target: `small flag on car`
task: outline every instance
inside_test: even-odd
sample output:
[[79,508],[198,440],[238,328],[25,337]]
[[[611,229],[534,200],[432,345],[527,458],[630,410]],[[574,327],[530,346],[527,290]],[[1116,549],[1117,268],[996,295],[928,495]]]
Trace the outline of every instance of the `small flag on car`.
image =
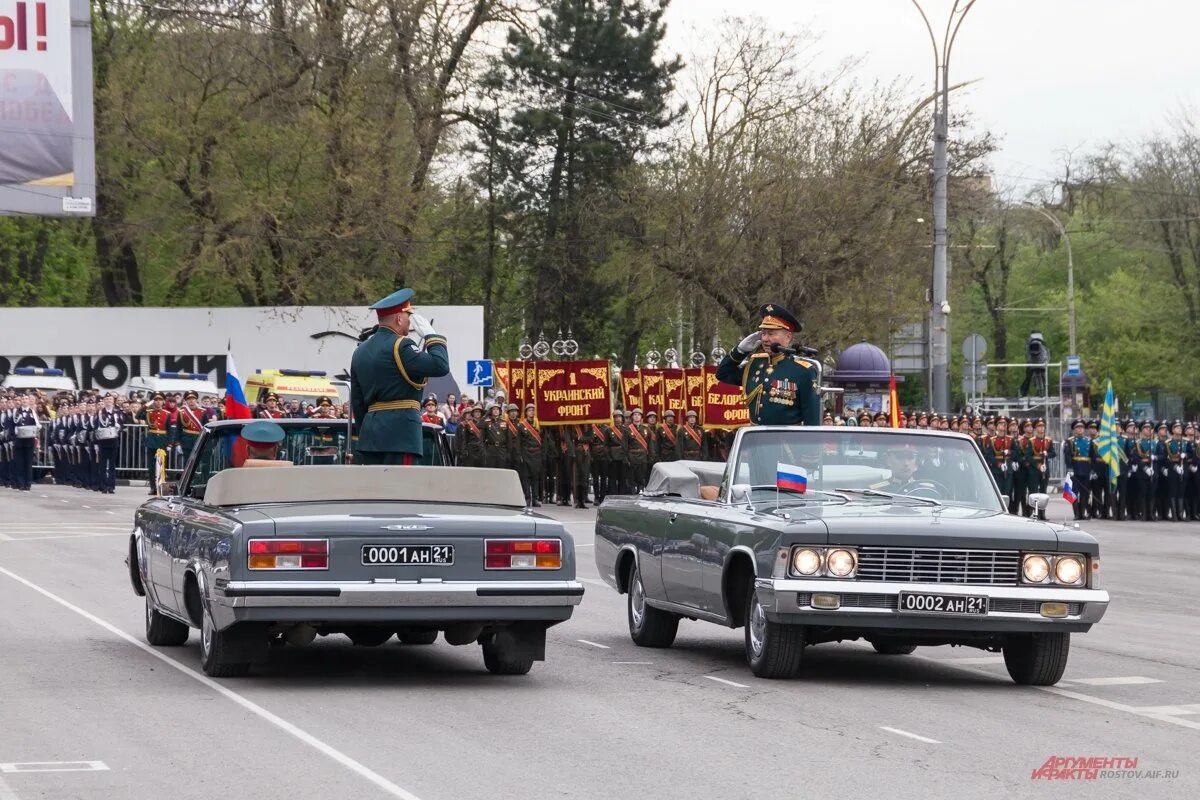
[[1067,474],[1064,478],[1062,486],[1062,495],[1069,503],[1073,504],[1076,502],[1077,498],[1073,488],[1071,475]]
[[803,467],[777,462],[777,489],[795,491],[801,493],[806,492],[808,483],[807,472]]

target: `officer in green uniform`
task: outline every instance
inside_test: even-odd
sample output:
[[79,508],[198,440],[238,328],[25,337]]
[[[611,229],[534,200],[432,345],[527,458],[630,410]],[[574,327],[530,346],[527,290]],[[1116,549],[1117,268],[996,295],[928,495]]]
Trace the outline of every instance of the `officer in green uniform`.
[[593,434],[590,426],[578,424],[563,427],[563,431],[571,443],[569,449],[570,461],[569,466],[572,482],[572,490],[574,497],[574,507],[582,509],[587,507],[588,493],[588,484],[591,473],[591,453],[593,442]]
[[483,429],[484,441],[484,466],[495,469],[506,468],[508,463],[508,455],[509,449],[507,432],[501,406],[493,403],[488,409],[488,415]]
[[649,428],[642,421],[642,413],[640,409],[635,408],[630,411],[630,421],[626,428],[626,435],[625,439],[628,455],[628,467],[627,480],[631,493],[636,494],[644,488],[648,479],[649,463],[649,440],[652,435]]
[[461,423],[455,437],[457,452],[457,465],[471,467],[484,467],[484,458],[483,411],[480,406],[475,405],[468,409],[464,410]]
[[664,421],[658,432],[659,456],[659,461],[674,461],[678,459],[677,452],[677,441],[679,430],[676,421],[676,413],[669,409],[664,412]]
[[689,409],[685,415],[685,424],[680,427],[677,439],[677,457],[681,460],[705,460],[704,441],[704,434],[697,421],[697,412],[693,409]]
[[544,503],[553,504],[556,498],[559,484],[559,467],[558,463],[559,443],[559,432],[556,427],[542,427],[543,443],[542,453],[543,461],[543,471],[545,488]]
[[[351,366],[351,402],[355,427],[358,436],[357,449],[363,464],[414,464],[419,462],[423,449],[419,402],[429,378],[443,376],[450,372],[446,339],[435,332],[429,322],[412,310],[413,289],[401,289],[370,306],[378,315],[378,326],[354,351]],[[422,342],[419,346],[410,336],[410,331]]]
[[761,306],[759,329],[747,336],[723,358],[717,369],[717,377],[720,381],[741,386],[748,405],[751,423],[761,425],[803,425],[816,426],[820,424],[819,369],[817,362],[790,352],[793,335],[801,329],[799,321],[787,310],[775,304]]
[[647,470],[647,476],[654,465],[662,459],[659,444],[659,437],[660,433],[657,412],[652,409],[646,412],[645,417],[645,425],[649,433],[647,438],[649,452]]
[[623,410],[618,409],[613,412],[613,424],[609,430],[608,444],[610,456],[610,478],[608,486],[609,493],[616,494],[629,494],[628,470],[629,466],[629,457],[627,443],[628,434]]
[[591,472],[595,504],[599,505],[610,492],[609,485],[610,464],[609,433],[610,424],[605,423],[593,423],[590,427],[592,436],[591,459]]
[[532,402],[525,406],[525,415],[518,428],[518,437],[520,452],[528,479],[528,487],[527,504],[533,507],[540,507],[544,489],[543,475],[544,477],[543,434],[538,428],[535,417],[535,407]]

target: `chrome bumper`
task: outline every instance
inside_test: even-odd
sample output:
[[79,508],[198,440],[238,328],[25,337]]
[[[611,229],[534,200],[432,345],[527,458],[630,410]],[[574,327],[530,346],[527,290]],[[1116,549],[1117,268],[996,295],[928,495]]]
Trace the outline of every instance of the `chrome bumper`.
[[232,581],[213,588],[212,602],[231,608],[298,607],[311,608],[377,609],[390,608],[452,608],[567,607],[579,605],[584,593],[583,583],[576,581],[502,581],[462,582],[425,579],[417,581],[367,581],[345,582],[303,581]]
[[[772,621],[832,626],[905,628],[909,627],[925,629],[944,627],[959,630],[1034,630],[1065,627],[1076,630],[1085,630],[1104,616],[1109,602],[1108,591],[1091,589],[915,583],[866,582],[830,580],[758,579],[756,585],[757,597]],[[900,592],[921,592],[945,595],[985,596],[989,598],[988,614],[975,616],[896,611]],[[1079,613],[1058,618],[1045,617],[1037,612],[991,610],[992,600],[1011,601],[1054,602],[1080,604]],[[798,597],[814,593],[835,594],[844,600],[838,609],[820,609],[800,604]],[[888,607],[854,604],[866,599],[866,595],[874,603],[885,597]]]

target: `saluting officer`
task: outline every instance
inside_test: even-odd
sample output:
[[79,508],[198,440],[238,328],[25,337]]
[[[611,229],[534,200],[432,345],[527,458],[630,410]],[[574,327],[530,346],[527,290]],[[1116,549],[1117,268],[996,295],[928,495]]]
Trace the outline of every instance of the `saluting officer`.
[[760,322],[758,330],[748,335],[723,358],[717,369],[717,380],[741,386],[747,403],[751,422],[757,425],[803,425],[816,426],[820,424],[819,371],[818,364],[812,360],[786,352],[791,347],[793,336],[802,328],[799,322],[787,309],[775,304],[765,304],[759,310]]
[[412,306],[413,289],[402,289],[371,305],[377,314],[379,326],[355,349],[351,364],[351,403],[358,436],[358,451],[364,464],[417,464],[423,453],[423,437],[420,419],[419,401],[430,377],[444,377],[449,371],[447,342]]

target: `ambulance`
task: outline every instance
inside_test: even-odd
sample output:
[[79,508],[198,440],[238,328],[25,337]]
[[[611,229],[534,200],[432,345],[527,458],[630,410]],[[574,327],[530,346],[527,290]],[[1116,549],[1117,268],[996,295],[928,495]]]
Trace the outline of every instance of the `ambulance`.
[[15,367],[9,375],[3,377],[2,388],[22,391],[37,390],[47,394],[52,394],[61,392],[70,393],[73,397],[77,391],[77,386],[74,379],[66,375],[62,369],[52,368],[26,367]]
[[281,404],[285,404],[290,400],[297,400],[302,404],[315,405],[321,397],[328,397],[335,405],[344,402],[336,382],[328,378],[325,371],[289,369],[264,369],[256,371],[245,380],[245,392],[247,401],[251,406],[265,402],[266,396],[271,393],[277,396]]
[[161,371],[153,376],[139,376],[131,379],[126,387],[128,391],[142,391],[148,397],[152,397],[157,392],[165,395],[176,394],[183,396],[189,391],[195,391],[200,398],[208,397],[219,398],[223,393],[207,374],[169,371]]

